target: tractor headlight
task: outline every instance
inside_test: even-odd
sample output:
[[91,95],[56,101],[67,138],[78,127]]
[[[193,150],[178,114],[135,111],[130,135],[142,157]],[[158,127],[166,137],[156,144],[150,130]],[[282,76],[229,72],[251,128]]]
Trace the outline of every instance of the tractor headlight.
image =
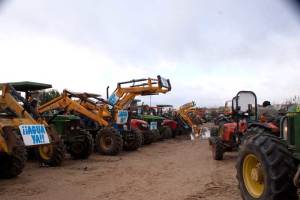
[[284,140],[288,140],[288,122],[287,118],[285,118],[282,124],[283,128],[282,129],[282,136]]
[[72,127],[71,125],[70,130],[74,130],[75,129],[73,125]]
[[80,126],[76,126],[76,130],[80,130]]

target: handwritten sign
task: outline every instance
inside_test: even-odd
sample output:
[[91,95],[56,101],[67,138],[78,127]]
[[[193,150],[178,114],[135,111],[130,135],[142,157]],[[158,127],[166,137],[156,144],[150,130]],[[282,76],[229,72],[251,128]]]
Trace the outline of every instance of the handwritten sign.
[[118,110],[117,120],[117,124],[126,124],[128,120],[128,111],[126,110],[120,110],[119,112]]
[[155,122],[150,122],[150,130],[156,130],[157,128],[157,122],[153,121]]
[[119,98],[114,92],[109,98],[108,100],[109,104],[114,105],[116,104],[119,99]]
[[28,146],[38,145],[45,144],[49,144],[50,142],[45,126],[41,124],[37,124],[39,125],[20,125],[19,128],[25,145]]

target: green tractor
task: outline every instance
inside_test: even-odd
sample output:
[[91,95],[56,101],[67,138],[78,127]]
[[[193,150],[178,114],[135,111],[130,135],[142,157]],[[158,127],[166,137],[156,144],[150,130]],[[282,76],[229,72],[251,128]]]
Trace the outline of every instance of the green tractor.
[[172,130],[169,126],[165,125],[164,126],[164,122],[165,118],[160,116],[150,115],[140,115],[139,118],[147,122],[150,126],[150,130],[155,133],[155,134],[157,137],[156,141],[157,140],[169,139],[172,138],[173,134]]
[[141,104],[143,105],[137,105],[137,102],[141,101],[139,100],[134,100],[136,101],[132,102],[131,109],[133,111],[132,120],[132,125],[136,124],[137,121],[143,121],[149,125],[150,130],[152,133],[152,140],[153,142],[165,139],[171,138],[173,135],[172,126],[170,126],[172,120],[168,120],[164,117],[159,115],[159,114],[154,108],[147,105]]
[[236,165],[237,177],[242,198],[245,200],[298,200],[297,190],[300,186],[300,110],[300,106],[294,105],[289,108],[286,116],[281,118],[280,127],[280,137],[270,133],[267,129],[257,129],[256,134],[253,135],[245,139],[240,149]]
[[55,115],[47,122],[53,124],[58,133],[60,134],[63,141],[66,147],[67,152],[71,155],[73,159],[86,159],[92,154],[93,150],[93,139],[91,134],[87,131],[81,128],[81,118],[77,116],[73,115]]

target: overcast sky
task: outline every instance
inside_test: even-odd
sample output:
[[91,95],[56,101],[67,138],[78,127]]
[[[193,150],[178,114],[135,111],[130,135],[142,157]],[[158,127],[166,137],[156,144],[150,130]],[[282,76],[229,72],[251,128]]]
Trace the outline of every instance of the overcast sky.
[[[283,0],[109,0],[6,0],[0,8],[0,52],[1,82],[18,81],[26,80],[50,83],[60,91],[65,88],[75,91],[85,91],[104,94],[107,84],[114,88],[117,82],[138,78],[162,76],[170,79],[173,87],[169,94],[152,97],[152,103],[170,103],[177,106],[192,100],[196,101],[198,106],[210,106],[223,105],[226,100],[230,99],[240,90],[254,90],[260,102],[267,99],[276,103],[281,102],[290,97],[299,94],[300,84],[300,18],[292,7]],[[149,98],[143,99],[149,104]]]

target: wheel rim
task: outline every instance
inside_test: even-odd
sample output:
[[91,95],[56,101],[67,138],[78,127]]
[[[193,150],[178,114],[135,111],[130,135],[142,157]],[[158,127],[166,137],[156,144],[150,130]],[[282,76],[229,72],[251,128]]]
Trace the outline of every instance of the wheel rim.
[[100,141],[100,143],[101,147],[105,149],[105,150],[110,149],[110,148],[113,143],[113,139],[111,137],[107,136],[106,137],[102,137]]
[[246,188],[250,195],[254,198],[259,198],[261,197],[263,193],[265,188],[264,181],[264,177],[261,164],[257,157],[251,153],[244,158],[243,167],[243,176],[244,184]]
[[39,151],[40,157],[44,160],[50,160],[52,156],[53,152],[53,145],[49,144],[51,145],[45,145],[39,146]]

